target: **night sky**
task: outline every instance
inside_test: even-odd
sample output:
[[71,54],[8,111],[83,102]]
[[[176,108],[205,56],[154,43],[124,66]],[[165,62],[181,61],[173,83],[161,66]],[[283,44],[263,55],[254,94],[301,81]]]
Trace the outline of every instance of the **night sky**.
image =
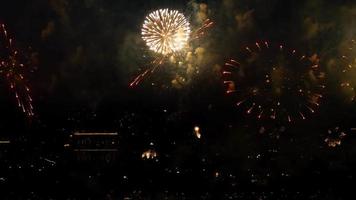
[[[8,32],[14,39],[18,48],[29,61],[26,77],[31,91],[35,116],[29,117],[19,109],[6,81],[5,73],[0,72],[0,199],[180,199],[239,199],[243,200],[312,199],[332,200],[337,199],[352,199],[356,182],[356,100],[349,100],[355,93],[346,92],[340,85],[347,80],[356,89],[356,70],[346,74],[341,72],[348,64],[356,66],[356,27],[356,2],[352,0],[327,1],[319,0],[175,0],[14,0],[0,3],[0,23],[5,24]],[[316,61],[323,73],[325,86],[320,104],[314,113],[291,123],[281,118],[259,120],[238,107],[233,96],[227,95],[222,72],[226,61],[232,58],[243,59],[250,63],[249,57],[240,57],[246,46],[253,46],[258,41],[266,41],[305,53],[308,60]],[[190,23],[192,30],[198,29],[207,18],[215,23],[202,37],[191,42],[179,65],[167,58],[157,70],[135,87],[130,87],[130,81],[150,67],[150,62],[158,56],[149,50],[141,38],[141,28],[145,18],[150,12],[163,8],[175,9],[184,14]],[[110,136],[82,139],[76,133],[118,133]],[[275,65],[273,56],[260,58]],[[251,67],[250,74],[260,73],[259,69]],[[266,101],[277,94],[265,93]],[[269,67],[258,62],[257,67]],[[297,75],[303,69],[294,68]],[[351,61],[345,63],[344,54]],[[283,101],[291,103],[291,96]],[[80,148],[92,150],[85,153]],[[259,81],[251,78],[248,83]],[[151,153],[147,159],[145,152]]]

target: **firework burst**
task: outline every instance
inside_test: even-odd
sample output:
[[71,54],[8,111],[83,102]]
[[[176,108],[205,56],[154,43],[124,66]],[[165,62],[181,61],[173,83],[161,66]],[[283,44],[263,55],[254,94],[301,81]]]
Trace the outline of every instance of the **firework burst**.
[[267,42],[257,42],[253,45],[245,47],[244,52],[242,52],[241,59],[231,59],[225,63],[223,73],[223,81],[226,87],[226,93],[234,97],[237,106],[242,109],[245,114],[255,116],[259,119],[266,119],[279,120],[291,122],[297,119],[306,119],[309,114],[314,113],[317,109],[323,96],[322,94],[324,87],[324,73],[320,70],[318,57],[315,55],[309,57],[299,53],[293,49],[289,49],[282,45],[274,45]]
[[202,37],[206,34],[206,30],[210,28],[214,23],[207,18],[200,27],[193,31],[191,29],[191,25],[183,14],[176,10],[162,9],[151,12],[146,18],[141,31],[142,39],[146,44],[149,50],[154,53],[154,59],[148,65],[147,69],[134,78],[134,80],[130,83],[130,87],[136,86],[147,76],[152,73],[165,62],[168,61],[184,60],[188,51],[191,42]]
[[14,41],[9,35],[4,24],[0,24],[0,73],[9,86],[9,89],[16,99],[17,105],[22,111],[24,113],[28,116],[32,116],[34,115],[33,111],[32,100],[29,87],[25,76],[28,70],[26,64],[26,60],[21,53],[14,45]]
[[190,36],[191,31],[189,22],[186,19],[184,15],[175,10],[164,9],[160,9],[153,12],[148,15],[145,20],[143,25],[142,32],[142,38],[146,43],[149,49],[157,53],[165,55],[173,53],[182,50],[186,46]]

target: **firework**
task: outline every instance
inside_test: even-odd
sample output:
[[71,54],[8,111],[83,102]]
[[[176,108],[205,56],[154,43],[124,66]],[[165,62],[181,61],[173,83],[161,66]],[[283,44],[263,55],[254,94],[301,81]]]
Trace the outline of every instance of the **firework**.
[[355,40],[351,40],[351,41],[347,46],[345,54],[341,56],[342,73],[341,76],[342,81],[341,81],[340,85],[342,89],[349,97],[350,101],[355,101],[356,93],[355,88],[356,90],[356,42]]
[[169,61],[173,63],[181,63],[186,58],[191,42],[204,36],[209,28],[214,24],[210,19],[205,20],[201,26],[195,30],[191,32],[191,25],[183,14],[176,10],[165,9],[161,9],[151,12],[145,19],[142,29],[142,38],[151,52],[154,52],[153,58],[146,67],[147,69],[134,78],[134,80],[130,83],[130,87],[136,86],[152,73],[165,62]]
[[30,89],[27,83],[26,77],[25,76],[28,70],[26,64],[26,60],[19,50],[15,48],[13,39],[9,35],[4,24],[0,24],[0,73],[9,86],[10,91],[14,96],[16,100],[18,106],[22,111],[24,113],[29,116],[34,116],[32,102],[32,98],[30,94]]
[[142,32],[142,38],[150,49],[151,50],[157,53],[165,55],[173,53],[182,50],[186,46],[190,36],[190,25],[183,14],[179,13],[177,10],[161,9],[153,12],[148,15],[145,20],[143,25]]
[[306,119],[309,114],[314,113],[317,109],[323,96],[322,94],[324,87],[324,75],[319,66],[319,62],[318,58],[315,54],[309,57],[307,55],[299,54],[295,49],[289,49],[282,45],[274,45],[267,42],[257,42],[253,45],[245,47],[240,59],[231,59],[225,63],[222,74],[224,83],[226,87],[226,93],[234,97],[237,106],[242,109],[245,114],[255,116],[259,119],[285,120],[291,122],[297,119]]

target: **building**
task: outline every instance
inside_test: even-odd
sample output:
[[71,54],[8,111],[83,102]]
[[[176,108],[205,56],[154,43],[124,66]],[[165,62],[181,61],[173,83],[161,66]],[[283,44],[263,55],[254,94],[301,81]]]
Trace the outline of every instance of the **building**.
[[100,163],[104,162],[104,163],[108,164],[116,160],[117,156],[119,139],[118,137],[118,133],[114,132],[75,132],[69,136],[69,142],[64,145],[65,149],[72,155],[74,160],[80,162],[91,162]]

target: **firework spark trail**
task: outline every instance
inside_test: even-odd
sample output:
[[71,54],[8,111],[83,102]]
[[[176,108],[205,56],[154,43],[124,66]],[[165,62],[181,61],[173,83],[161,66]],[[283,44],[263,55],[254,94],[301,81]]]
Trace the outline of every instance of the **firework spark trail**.
[[164,59],[165,59],[163,56],[162,58],[158,58],[151,62],[151,66],[152,65],[149,69],[146,70],[142,73],[137,76],[136,77],[130,84],[130,87],[134,87],[141,83],[141,81],[150,74],[154,73],[154,72],[158,67],[162,65]]
[[356,95],[356,83],[355,79],[356,73],[356,54],[355,56],[356,50],[356,41],[352,39],[349,46],[346,50],[346,54],[342,55],[341,59],[343,67],[342,72],[342,81],[340,84],[341,88],[348,90],[351,94],[351,98],[350,99],[351,101],[355,101]]
[[225,63],[224,68],[222,72],[223,82],[226,87],[226,94],[232,95],[237,98],[237,106],[243,109],[247,115],[256,115],[259,120],[263,118],[275,120],[280,119],[291,122],[297,119],[306,119],[308,114],[315,113],[315,110],[319,107],[324,87],[323,82],[324,76],[319,66],[316,54],[310,58],[305,55],[300,55],[293,49],[290,50],[282,45],[272,45],[267,42],[262,43],[256,42],[255,44],[244,48],[245,50],[243,60],[238,60],[231,59]]
[[195,31],[192,35],[191,40],[195,40],[200,38],[204,36],[206,34],[206,30],[212,27],[214,23],[215,22],[213,22],[209,19],[208,19],[204,21],[202,26]]
[[22,56],[18,50],[14,47],[14,43],[12,38],[8,34],[8,33],[4,24],[0,24],[0,36],[1,40],[0,47],[1,45],[0,56],[0,73],[7,82],[9,86],[10,91],[12,92],[15,97],[17,105],[21,110],[25,114],[30,117],[34,115],[33,110],[32,99],[29,86],[27,85],[27,81],[25,77],[26,70],[27,70],[23,60]]

